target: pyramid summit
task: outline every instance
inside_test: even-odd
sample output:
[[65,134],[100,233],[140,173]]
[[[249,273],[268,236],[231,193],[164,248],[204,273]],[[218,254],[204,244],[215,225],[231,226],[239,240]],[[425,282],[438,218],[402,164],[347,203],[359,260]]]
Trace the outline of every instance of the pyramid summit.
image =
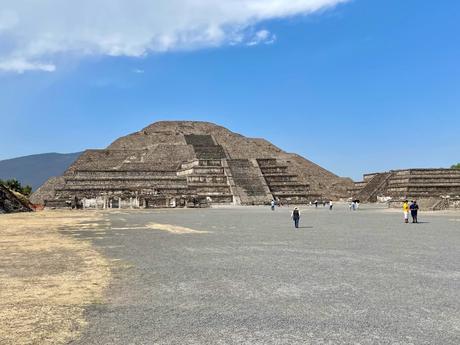
[[306,203],[315,199],[345,197],[352,181],[340,177],[298,155],[285,152],[264,139],[248,138],[212,123],[189,121],[160,121],[129,135],[119,138],[103,150],[87,150],[72,164],[62,177],[50,180],[37,190],[32,197],[32,202],[57,207],[64,207],[74,203],[80,203],[85,207],[117,208],[126,207],[170,207],[204,204],[227,204],[250,205],[264,204],[274,199],[283,203],[296,204]]

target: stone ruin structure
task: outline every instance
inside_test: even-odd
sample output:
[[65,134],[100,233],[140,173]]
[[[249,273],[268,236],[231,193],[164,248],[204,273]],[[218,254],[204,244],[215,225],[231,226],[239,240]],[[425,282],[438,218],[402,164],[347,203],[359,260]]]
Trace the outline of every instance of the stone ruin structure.
[[139,208],[195,206],[214,204],[257,205],[269,203],[273,199],[286,204],[301,204],[317,199],[346,197],[348,188],[354,183],[349,179],[341,178],[298,155],[285,152],[263,139],[248,138],[211,123],[182,121],[174,122],[156,122],[140,131],[118,139],[104,150],[88,150],[60,177],[51,179],[33,194],[31,199],[34,204],[44,204],[48,207],[61,207],[76,206],[98,208]]
[[411,200],[416,199],[421,206],[426,209],[438,210],[453,207],[460,207],[460,169],[407,169],[405,170],[393,170],[389,172],[366,174],[362,182],[356,182],[354,187],[349,190],[353,198],[365,202],[389,201],[390,206],[399,206],[404,199]]
[[0,214],[3,213],[24,212],[28,212],[32,211],[31,205],[24,199],[17,195],[13,192],[1,184],[0,185]]

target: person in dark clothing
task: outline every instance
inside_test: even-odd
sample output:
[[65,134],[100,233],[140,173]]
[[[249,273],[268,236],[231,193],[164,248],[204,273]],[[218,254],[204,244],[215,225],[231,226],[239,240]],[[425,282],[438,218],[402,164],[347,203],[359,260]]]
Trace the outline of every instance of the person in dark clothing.
[[295,207],[291,215],[292,220],[293,218],[295,228],[299,228],[300,214],[300,212],[297,207]]
[[74,196],[74,198],[72,202],[71,208],[74,209],[78,209],[79,207],[78,208],[79,202],[79,198],[78,200],[77,196]]
[[411,223],[418,223],[418,213],[419,207],[416,201],[415,200],[411,203],[410,208],[411,214],[413,222]]

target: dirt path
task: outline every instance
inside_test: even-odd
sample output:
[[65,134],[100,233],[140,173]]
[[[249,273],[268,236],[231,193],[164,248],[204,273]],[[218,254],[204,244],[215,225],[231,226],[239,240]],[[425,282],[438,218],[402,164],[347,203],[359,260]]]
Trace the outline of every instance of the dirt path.
[[49,211],[36,213],[5,215],[0,216],[0,337],[3,345],[40,344],[63,344],[77,337],[85,326],[83,315],[84,307],[90,304],[100,303],[102,294],[110,279],[109,261],[92,248],[89,242],[60,234],[58,230],[98,227],[106,220],[102,213],[92,212]]

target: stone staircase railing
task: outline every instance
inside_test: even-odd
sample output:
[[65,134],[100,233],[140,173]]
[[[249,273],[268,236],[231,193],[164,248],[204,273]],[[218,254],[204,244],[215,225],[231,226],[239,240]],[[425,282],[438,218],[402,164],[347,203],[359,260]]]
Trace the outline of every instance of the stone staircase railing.
[[356,195],[355,199],[360,200],[360,202],[377,202],[377,195],[379,192],[386,184],[391,177],[393,173],[383,173],[377,175],[373,177],[369,183]]
[[439,201],[434,204],[431,208],[432,211],[436,211],[449,209],[449,199],[447,198],[441,198]]

